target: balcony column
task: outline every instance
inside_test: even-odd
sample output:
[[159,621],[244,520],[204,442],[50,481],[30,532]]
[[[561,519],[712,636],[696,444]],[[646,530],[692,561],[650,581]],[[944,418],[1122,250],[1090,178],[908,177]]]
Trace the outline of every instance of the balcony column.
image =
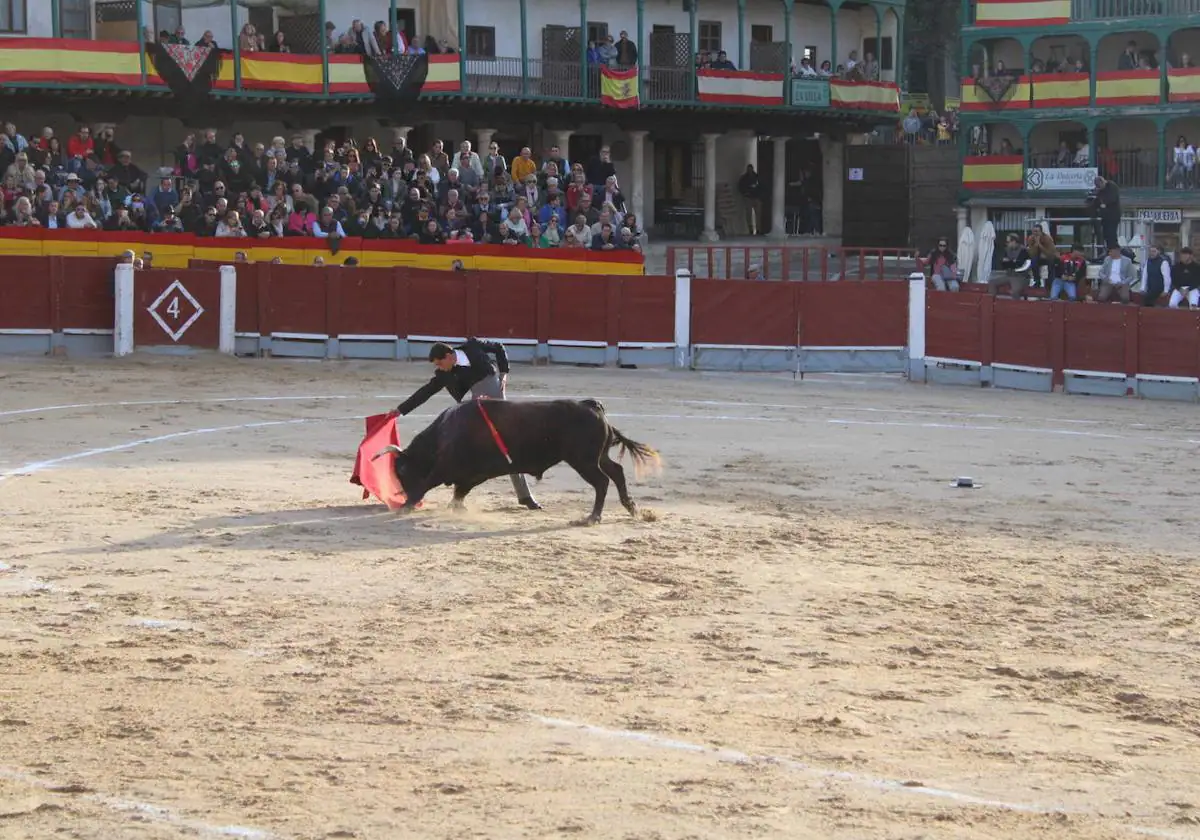
[[631,177],[631,211],[637,218],[639,224],[645,227],[644,208],[645,164],[645,141],[649,132],[645,130],[635,130],[627,132],[630,139]]
[[705,158],[704,201],[703,230],[701,234],[701,241],[712,242],[718,241],[719,237],[716,228],[716,182],[717,178],[716,159],[716,145],[720,134],[703,134]]
[[481,128],[476,130],[476,148],[473,150],[482,158],[487,156],[489,147],[496,132],[495,128]]
[[788,237],[786,224],[785,203],[787,181],[786,164],[786,147],[789,137],[785,136],[772,136],[774,158],[773,165],[773,180],[771,194],[772,207],[771,216],[771,229],[767,238],[774,240],[784,240]]
[[822,161],[822,234],[829,237],[841,237],[843,228],[844,191],[845,169],[845,143],[822,134],[819,139]]
[[750,55],[747,46],[745,35],[745,22],[746,4],[747,0],[738,0],[737,6],[738,36],[737,67],[741,70],[747,70],[751,69]]
[[791,69],[793,57],[793,51],[792,14],[795,0],[783,0],[783,17],[785,53],[782,71],[783,75],[783,100],[786,104],[791,102]]

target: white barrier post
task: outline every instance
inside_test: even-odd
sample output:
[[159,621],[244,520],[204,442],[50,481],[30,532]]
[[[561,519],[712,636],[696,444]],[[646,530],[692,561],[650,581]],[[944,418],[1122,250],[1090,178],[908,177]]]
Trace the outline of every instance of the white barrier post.
[[218,346],[218,352],[232,356],[235,352],[236,335],[235,330],[236,310],[237,273],[235,265],[224,265],[219,268],[220,274],[219,335]]
[[114,297],[115,301],[114,324],[114,356],[123,356],[131,354],[134,348],[134,267],[130,264],[118,264],[115,269],[114,278]]
[[675,345],[675,367],[687,369],[691,367],[691,349],[690,326],[691,304],[691,272],[685,268],[676,270],[675,277],[676,284],[675,293],[675,325],[674,329]]
[[925,382],[926,329],[926,276],[921,272],[913,272],[909,277],[908,316],[908,377],[910,381]]

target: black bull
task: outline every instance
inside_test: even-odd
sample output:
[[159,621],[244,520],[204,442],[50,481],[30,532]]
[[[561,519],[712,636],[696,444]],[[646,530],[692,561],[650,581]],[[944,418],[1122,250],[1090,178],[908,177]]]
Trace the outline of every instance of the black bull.
[[[636,518],[638,509],[629,495],[623,468],[610,457],[609,450],[618,445],[631,454],[635,467],[659,461],[654,449],[626,437],[607,421],[603,405],[594,399],[516,402],[485,400],[482,409],[478,401],[469,401],[447,409],[411,440],[406,449],[390,446],[376,454],[373,459],[389,452],[395,453],[395,471],[407,498],[403,509],[412,509],[430,490],[441,485],[454,485],[453,505],[460,508],[470,490],[488,480],[513,473],[529,474],[540,480],[545,472],[564,461],[595,489],[595,504],[586,522],[597,523],[601,518],[610,479],[615,483],[623,506]],[[506,459],[488,424],[489,418],[512,459],[511,465]]]

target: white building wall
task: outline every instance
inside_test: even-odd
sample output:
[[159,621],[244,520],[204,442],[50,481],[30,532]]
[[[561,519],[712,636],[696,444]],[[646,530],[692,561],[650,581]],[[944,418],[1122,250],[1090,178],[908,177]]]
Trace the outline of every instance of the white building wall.
[[[48,38],[53,37],[53,20],[51,12],[51,5],[49,0],[34,0],[26,4],[26,22],[27,28],[26,37],[41,38]],[[3,37],[12,37],[8,34]]]
[[[674,26],[676,34],[690,33],[691,18],[678,0],[647,0],[644,10],[644,32],[637,38],[637,15],[634,0],[617,0],[601,3],[590,2],[587,17],[590,24],[605,24],[615,38],[624,29],[638,45],[645,64],[648,60],[650,34],[655,26]],[[497,57],[520,57],[520,18],[518,0],[469,0],[466,6],[467,26],[494,27]],[[527,9],[529,58],[542,59],[542,29],[548,25],[579,27],[580,13],[578,4],[559,0],[528,0]],[[816,46],[820,59],[830,58],[831,15],[827,7],[796,4],[792,17],[792,38],[796,56],[807,45]],[[720,47],[739,68],[745,69],[749,62],[748,50],[742,50],[738,42],[738,4],[733,0],[717,3],[707,0],[698,7],[697,22],[715,22],[721,25]],[[844,60],[851,49],[862,51],[862,39],[876,35],[876,19],[873,9],[859,12],[842,11],[838,19],[839,60]],[[744,24],[744,35],[748,45],[753,25],[771,25],[773,41],[783,41],[783,5],[777,0],[748,0]]]

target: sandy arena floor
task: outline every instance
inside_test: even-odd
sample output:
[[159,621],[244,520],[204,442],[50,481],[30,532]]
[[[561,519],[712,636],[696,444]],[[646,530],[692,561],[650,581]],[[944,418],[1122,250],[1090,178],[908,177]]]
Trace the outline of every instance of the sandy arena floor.
[[[590,507],[590,489],[564,465],[535,488],[545,512],[518,510],[504,479],[475,491],[467,514],[450,513],[446,488],[408,519],[361,502],[348,478],[364,415],[388,409],[427,376],[427,365],[174,360],[81,363],[0,361],[0,838],[528,838],[1055,838],[1200,837],[1197,460],[1200,414],[1189,405],[910,386],[892,377],[788,378],[517,367],[513,396],[599,396],[624,433],[661,448],[665,470],[630,488],[660,521],[632,522],[611,493],[604,524],[588,530],[567,525]],[[406,427],[409,436],[449,403],[443,394]],[[982,489],[950,489],[954,475],[973,475]]]

